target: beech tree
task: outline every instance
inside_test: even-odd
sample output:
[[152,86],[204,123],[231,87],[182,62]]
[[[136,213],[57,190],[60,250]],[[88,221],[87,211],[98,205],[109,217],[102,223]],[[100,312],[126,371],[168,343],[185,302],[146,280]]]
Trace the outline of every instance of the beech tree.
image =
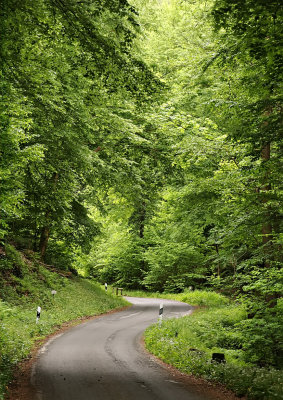
[[[243,276],[250,277],[266,265],[277,275],[280,261],[280,210],[279,206],[280,184],[280,103],[279,98],[280,76],[277,62],[279,27],[272,28],[271,17],[258,19],[256,15],[270,13],[273,6],[241,6],[239,2],[231,3],[226,11],[223,2],[201,2],[195,3],[175,1],[164,2],[136,0],[142,36],[138,40],[137,46],[148,64],[164,83],[163,94],[146,115],[152,133],[149,142],[153,143],[157,138],[159,146],[150,145],[152,149],[162,148],[161,152],[150,152],[151,162],[146,161],[146,153],[142,152],[136,177],[147,184],[135,191],[137,209],[128,220],[129,229],[133,229],[138,220],[142,222],[139,233],[142,244],[144,279],[140,284],[160,290],[180,290],[189,285],[208,285],[212,282],[220,287],[231,285],[236,290],[242,291],[245,284]],[[277,70],[272,72],[267,64],[269,44],[252,52],[253,43],[259,45],[263,33],[268,37],[271,29],[274,52],[271,64]],[[159,185],[152,177],[158,170],[160,175]],[[271,111],[266,112],[267,102],[275,104]],[[157,155],[157,170],[153,166],[153,154]],[[272,75],[278,77],[273,86],[269,82]],[[269,160],[268,151],[272,140],[272,153]],[[237,18],[241,18],[242,28],[235,22]],[[144,214],[144,203],[149,211]],[[278,288],[270,291],[278,293]],[[141,168],[147,164],[149,168]]]
[[[137,106],[148,99],[158,88],[158,82],[143,62],[131,53],[131,44],[138,28],[133,7],[123,1],[112,1],[81,3],[74,1],[42,1],[35,3],[28,0],[20,3],[10,0],[3,5],[1,13],[2,47],[1,51],[3,84],[6,93],[3,102],[4,131],[3,136],[3,159],[5,202],[3,206],[3,234],[12,230],[24,240],[26,245],[40,251],[41,257],[44,258],[51,231],[66,232],[72,224],[71,220],[76,219],[75,204],[85,207],[83,191],[89,186],[94,188],[110,176],[114,178],[125,165],[124,151],[117,151],[117,142],[123,138],[133,141],[138,130],[132,120]],[[6,110],[7,103],[12,105]]]

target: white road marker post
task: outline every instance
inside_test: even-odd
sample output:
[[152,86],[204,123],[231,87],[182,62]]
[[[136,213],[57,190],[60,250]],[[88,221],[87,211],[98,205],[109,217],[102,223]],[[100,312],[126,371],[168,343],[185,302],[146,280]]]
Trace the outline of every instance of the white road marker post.
[[37,311],[36,324],[39,322],[40,315],[41,311],[41,307],[39,306],[38,305]]
[[161,325],[163,316],[163,305],[161,302],[159,312],[159,325]]
[[107,291],[108,286],[106,282],[105,284],[105,290],[107,293]]

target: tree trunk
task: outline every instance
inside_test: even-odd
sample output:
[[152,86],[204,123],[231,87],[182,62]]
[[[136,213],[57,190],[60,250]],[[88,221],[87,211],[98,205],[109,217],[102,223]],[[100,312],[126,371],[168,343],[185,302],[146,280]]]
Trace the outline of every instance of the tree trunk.
[[[217,270],[218,278],[220,278],[220,266],[219,259],[217,265]],[[216,243],[214,246],[215,246],[215,249],[217,253],[217,257],[219,257],[219,244]]]
[[[267,209],[266,214],[265,212],[266,220],[263,224],[262,229],[262,241],[263,245],[266,245],[272,238],[272,228],[270,214],[269,210]],[[262,160],[266,162],[266,161],[270,160],[270,143],[269,143],[265,145],[264,145],[262,149],[261,156]],[[264,176],[264,180],[263,185],[261,188],[261,192],[266,192],[266,193],[271,190],[271,186],[269,182],[267,181],[269,180],[268,171]],[[262,195],[262,204],[266,204],[268,200],[266,196]]]
[[[43,262],[45,256],[48,244],[48,242],[50,235],[51,210],[49,208],[46,212],[45,217],[45,225],[42,227],[41,232],[39,247],[40,257]],[[52,177],[53,187],[53,193],[55,193],[56,189],[57,181],[58,183],[59,174],[56,172],[54,172]]]
[[39,246],[40,254],[40,258],[43,262],[45,255],[48,243],[50,231],[50,229],[48,226],[44,226],[41,231],[40,243]]
[[37,225],[35,224],[33,239],[33,251],[37,251],[37,247],[38,233]]
[[142,240],[144,237],[144,230],[145,224],[146,210],[145,203],[143,200],[141,207],[139,222],[139,236]]
[[[268,268],[270,267],[269,257],[270,251],[270,247],[269,242],[271,245],[272,235],[272,227],[271,220],[270,211],[267,204],[268,198],[267,194],[271,190],[271,186],[269,180],[269,173],[267,170],[263,177],[263,184],[260,191],[263,192],[261,201],[263,205],[266,209],[264,212],[264,219],[261,232],[262,234],[262,243],[264,247],[265,260],[264,261],[264,266]],[[270,160],[270,143],[268,143],[262,147],[261,155],[262,161],[266,162]]]

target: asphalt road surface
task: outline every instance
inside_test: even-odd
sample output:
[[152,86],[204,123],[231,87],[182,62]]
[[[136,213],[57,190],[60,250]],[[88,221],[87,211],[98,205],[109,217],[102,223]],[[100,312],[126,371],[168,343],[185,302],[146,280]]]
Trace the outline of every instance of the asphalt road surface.
[[168,300],[137,298],[126,298],[134,305],[123,311],[100,317],[77,326],[60,335],[56,336],[41,349],[33,369],[32,382],[36,389],[36,400],[206,400],[210,398],[197,393],[167,368],[154,360],[152,356],[145,351],[141,343],[142,334],[146,327],[158,320],[160,303],[164,304],[164,318],[178,317],[190,313],[192,308],[188,304]]

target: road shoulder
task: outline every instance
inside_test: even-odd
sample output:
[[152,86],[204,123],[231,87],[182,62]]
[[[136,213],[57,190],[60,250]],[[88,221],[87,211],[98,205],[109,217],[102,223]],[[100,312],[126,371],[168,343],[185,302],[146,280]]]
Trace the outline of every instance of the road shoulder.
[[13,380],[9,386],[4,400],[31,400],[36,399],[36,391],[34,387],[31,382],[31,379],[33,366],[36,361],[41,348],[45,345],[52,339],[70,329],[78,325],[89,321],[95,319],[108,315],[119,312],[131,307],[131,305],[127,306],[121,307],[102,314],[90,316],[83,317],[63,323],[61,326],[54,330],[54,332],[47,336],[43,339],[36,341],[30,354],[28,358],[19,363],[16,367],[14,371],[14,376]]

